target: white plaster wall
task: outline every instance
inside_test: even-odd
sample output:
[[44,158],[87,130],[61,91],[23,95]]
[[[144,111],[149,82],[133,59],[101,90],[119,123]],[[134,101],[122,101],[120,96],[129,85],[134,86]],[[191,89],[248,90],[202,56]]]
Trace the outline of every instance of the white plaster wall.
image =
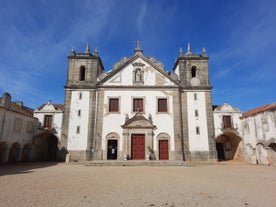
[[241,135],[241,122],[240,118],[242,115],[242,113],[240,112],[228,112],[220,111],[216,112],[216,111],[212,114],[214,114],[214,123],[215,133],[215,137],[217,137],[223,133],[222,128],[223,130],[223,116],[231,116],[232,122],[234,129],[236,129]]
[[[0,110],[2,112],[0,113],[1,119],[0,117],[1,123],[0,136],[0,141],[6,142],[7,143],[9,148],[13,145],[11,144],[18,143],[21,147],[21,151],[25,144],[29,143],[31,144],[33,140],[34,132],[36,124],[36,120],[34,117],[30,117],[26,116],[10,111]],[[21,130],[18,132],[14,131],[14,126],[16,117],[22,120]],[[28,122],[32,122],[33,124],[33,131],[31,132],[27,132],[27,126]],[[3,125],[2,121],[5,121]],[[3,127],[4,125],[3,130],[2,129],[2,125]]]
[[[68,132],[68,150],[86,150],[87,146],[88,128],[88,124],[89,106],[90,92],[88,91],[76,91],[72,91],[71,101],[71,105]],[[78,135],[77,132],[77,126],[80,126],[80,132]],[[78,110],[81,110],[81,116],[78,116]],[[82,93],[82,97],[80,100],[79,97],[80,92]]]
[[[126,86],[133,85],[133,74],[134,68],[131,63],[123,69],[115,75],[108,80],[104,85],[113,85],[113,86],[117,85]],[[133,62],[140,62],[146,65],[138,68],[143,68],[144,72],[144,85],[152,86],[156,85],[156,76],[163,76],[163,75],[153,68],[147,63],[141,59],[139,58]],[[173,82],[168,79],[164,79],[164,83],[163,81],[162,85],[170,85],[172,86],[175,85]]]
[[62,121],[63,119],[63,112],[61,111],[52,110],[50,111],[40,111],[36,110],[34,113],[34,117],[38,118],[39,121],[42,126],[44,123],[45,114],[46,115],[51,115],[53,116],[53,120],[52,121],[53,125],[57,132],[58,133],[54,134],[59,140],[61,136]]
[[[188,121],[188,127],[189,141],[189,145],[190,151],[209,151],[208,140],[208,134],[207,123],[206,112],[205,93],[203,92],[199,92],[195,91],[195,92],[187,92],[187,99]],[[197,125],[200,129],[200,134],[196,134],[196,129]],[[198,111],[199,116],[195,118],[195,110],[199,110]],[[197,95],[197,100],[194,100],[194,94],[196,93]]]
[[[106,148],[106,142],[105,138],[109,133],[113,132],[118,133],[120,137],[119,150],[122,150],[123,145],[122,140],[123,135],[122,134],[123,130],[121,126],[124,124],[127,113],[130,119],[136,114],[132,112],[132,98],[144,98],[144,111],[143,115],[147,119],[150,113],[152,117],[153,123],[158,128],[154,132],[154,150],[158,149],[158,144],[156,138],[160,133],[167,133],[170,137],[170,150],[175,150],[174,139],[173,140],[174,134],[173,116],[172,95],[170,91],[150,90],[143,89],[137,90],[122,90],[106,90],[104,94],[104,107],[103,130],[103,141],[102,146],[104,151]],[[108,97],[120,97],[120,113],[108,113]],[[157,98],[168,98],[168,113],[157,113]]]
[[[266,145],[268,145],[275,140],[276,140],[276,123],[275,112],[271,111],[266,111],[268,112],[264,112],[242,119],[243,125],[244,126],[246,122],[249,126],[249,130],[245,129],[246,128],[243,129],[244,143],[246,144],[250,144],[254,147],[258,143],[262,143]],[[264,124],[264,120],[266,120],[268,124]]]

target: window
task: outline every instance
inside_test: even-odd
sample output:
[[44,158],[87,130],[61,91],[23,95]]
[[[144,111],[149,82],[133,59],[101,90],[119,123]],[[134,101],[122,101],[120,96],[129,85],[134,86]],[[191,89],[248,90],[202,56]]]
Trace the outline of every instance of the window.
[[197,100],[197,95],[198,94],[194,93],[194,100]]
[[109,112],[119,112],[119,98],[110,98],[109,101]]
[[28,133],[32,133],[33,131],[33,122],[29,121],[27,122],[26,131]]
[[51,128],[52,126],[52,115],[45,115],[44,120],[44,128]]
[[196,77],[196,67],[194,65],[191,69],[191,75],[193,77],[191,78]]
[[165,98],[159,98],[158,101],[158,112],[168,112],[167,101],[167,99]]
[[196,117],[200,116],[198,114],[198,110],[195,110],[195,117]]
[[232,116],[223,116],[223,128],[226,129],[232,128],[231,117]]
[[79,96],[79,100],[83,99],[82,98],[82,93],[80,91]]
[[81,110],[78,110],[78,115],[80,118],[81,114]]
[[15,118],[14,125],[14,132],[16,132],[20,133],[21,132],[22,122],[23,122],[22,119],[18,118]]
[[134,98],[133,101],[133,112],[143,112],[143,99],[141,98]]
[[197,125],[196,130],[196,134],[199,135],[200,133],[200,129]]
[[77,134],[81,133],[80,132],[80,126],[77,126],[76,131]]
[[85,79],[85,66],[81,66],[79,72],[79,79],[80,81],[84,81]]

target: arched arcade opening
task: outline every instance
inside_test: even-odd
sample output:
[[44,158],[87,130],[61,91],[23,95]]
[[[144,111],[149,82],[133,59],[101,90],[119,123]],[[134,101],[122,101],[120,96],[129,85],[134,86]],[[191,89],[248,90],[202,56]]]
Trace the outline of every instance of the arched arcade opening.
[[8,163],[19,163],[20,159],[20,157],[21,147],[19,143],[14,143],[11,147],[9,151]]
[[8,146],[6,142],[0,142],[0,164],[2,164],[6,162],[6,158],[8,150]]
[[241,138],[235,134],[233,133],[225,133],[223,134],[222,134],[216,138],[216,148],[218,156],[218,160],[220,161],[227,160],[242,160],[242,153]]
[[37,161],[57,161],[57,156],[58,142],[58,138],[54,135],[50,133],[42,133],[34,137],[35,150],[36,158]]

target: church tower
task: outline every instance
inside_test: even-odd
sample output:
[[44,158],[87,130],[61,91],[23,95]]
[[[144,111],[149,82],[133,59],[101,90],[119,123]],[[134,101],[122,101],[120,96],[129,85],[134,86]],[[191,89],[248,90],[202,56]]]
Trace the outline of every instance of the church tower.
[[81,160],[91,160],[93,153],[93,144],[95,141],[93,137],[95,137],[96,123],[97,93],[96,85],[98,76],[103,70],[102,62],[98,54],[98,50],[97,49],[91,54],[89,45],[87,44],[85,52],[81,53],[76,53],[73,47],[68,58],[68,66],[67,79],[65,87],[65,106],[64,111],[61,144],[61,148],[64,148],[70,151],[71,157]]
[[181,115],[181,132],[183,141],[184,159],[188,161],[212,161],[217,159],[214,136],[214,129],[212,107],[211,87],[210,83],[208,65],[209,58],[204,47],[201,54],[192,54],[190,43],[188,43],[187,51],[184,55],[182,49],[180,49],[179,56],[176,61],[174,67],[174,71],[179,77],[180,85]]

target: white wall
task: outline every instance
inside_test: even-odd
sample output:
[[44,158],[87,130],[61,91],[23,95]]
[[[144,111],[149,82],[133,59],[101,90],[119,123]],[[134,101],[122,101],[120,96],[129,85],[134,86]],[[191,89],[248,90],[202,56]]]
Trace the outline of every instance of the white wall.
[[[209,151],[208,138],[208,132],[207,123],[206,112],[205,93],[203,92],[199,92],[196,91],[192,92],[187,92],[187,99],[188,121],[188,127],[189,141],[189,145],[190,151]],[[199,127],[200,133],[201,134],[196,134],[196,127]],[[195,117],[195,110],[198,110],[198,117]],[[194,99],[194,94],[197,94],[197,100]]]
[[[88,121],[89,113],[89,108],[90,104],[89,101],[90,97],[90,93],[91,92],[82,90],[83,91],[73,91],[72,90],[70,115],[68,131],[68,150],[86,150],[87,146],[88,131],[88,127],[89,119]],[[80,132],[78,134],[77,131],[77,126],[81,127],[80,128]],[[78,110],[81,110],[81,116],[78,116]],[[82,93],[82,97],[80,100],[80,93]]]
[[[169,91],[164,90],[164,91],[150,89],[150,90],[145,89],[135,90],[126,89],[108,90],[106,88],[104,95],[104,106],[103,129],[103,134],[102,132],[103,141],[102,146],[104,151],[106,148],[106,142],[105,138],[109,133],[113,132],[117,133],[120,137],[120,143],[119,150],[122,150],[122,136],[123,130],[121,126],[124,124],[127,113],[130,119],[137,113],[132,111],[132,98],[144,98],[144,111],[143,115],[147,119],[150,113],[152,117],[153,123],[158,128],[154,132],[154,150],[158,149],[158,144],[155,138],[161,133],[167,133],[170,137],[170,146],[172,151],[175,148],[174,143],[173,107],[172,93]],[[108,97],[118,97],[120,100],[120,113],[108,113]],[[157,113],[157,98],[168,98],[168,113]]]

